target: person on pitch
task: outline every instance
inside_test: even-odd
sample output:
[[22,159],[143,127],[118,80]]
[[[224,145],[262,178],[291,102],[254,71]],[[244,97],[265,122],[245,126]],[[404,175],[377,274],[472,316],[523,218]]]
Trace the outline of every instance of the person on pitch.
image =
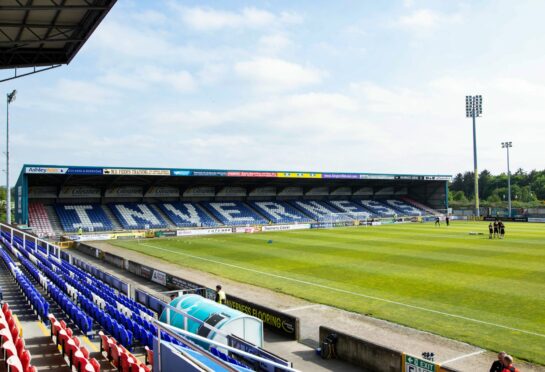
[[492,239],[493,237],[493,227],[492,223],[489,223],[488,230],[489,228],[489,239]]
[[497,359],[492,364],[491,369],[490,367],[490,372],[502,372],[504,368],[503,361],[504,357],[507,355],[505,351],[504,353],[503,351],[499,353],[498,352]]
[[499,238],[499,223],[497,219],[494,222],[493,226],[493,230],[494,238]]
[[500,239],[503,239],[505,234],[505,226],[503,222],[501,220],[499,223],[499,229]]
[[440,228],[440,217],[438,216],[436,216],[435,223],[436,228],[438,225]]

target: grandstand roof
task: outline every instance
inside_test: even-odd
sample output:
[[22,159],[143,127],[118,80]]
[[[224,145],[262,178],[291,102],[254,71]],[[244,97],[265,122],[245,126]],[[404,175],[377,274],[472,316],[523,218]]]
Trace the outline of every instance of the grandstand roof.
[[69,63],[74,57],[113,6],[117,0],[0,0],[0,69],[60,65]]
[[48,185],[75,185],[92,183],[97,186],[103,186],[127,184],[137,185],[164,184],[172,185],[189,184],[196,184],[205,179],[207,184],[224,184],[238,185],[253,184],[282,185],[293,184],[296,179],[298,183],[309,184],[319,180],[326,181],[330,184],[338,184],[351,183],[358,180],[376,182],[403,181],[407,183],[427,181],[451,181],[452,175],[364,173],[332,172],[240,170],[156,168],[77,166],[53,165],[32,165],[24,165],[21,171],[21,176],[31,176],[32,184]]

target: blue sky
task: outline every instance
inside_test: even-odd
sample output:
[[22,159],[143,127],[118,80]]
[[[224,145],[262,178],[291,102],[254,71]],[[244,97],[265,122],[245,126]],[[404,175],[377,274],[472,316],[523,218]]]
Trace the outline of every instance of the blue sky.
[[482,94],[484,115],[478,122],[479,168],[500,172],[505,168],[505,155],[499,144],[505,140],[513,141],[512,168],[544,168],[545,108],[545,22],[545,2],[531,1],[228,1],[119,1],[69,66],[2,84],[3,91],[18,90],[17,100],[12,107],[12,167],[18,171],[23,163],[214,168],[310,170],[455,174],[472,168],[471,120],[465,118],[465,94]]

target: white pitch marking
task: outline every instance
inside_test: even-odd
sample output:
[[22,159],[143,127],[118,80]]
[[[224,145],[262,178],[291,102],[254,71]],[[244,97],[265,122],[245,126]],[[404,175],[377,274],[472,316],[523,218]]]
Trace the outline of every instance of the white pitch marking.
[[440,363],[442,365],[456,361],[467,358],[472,356],[481,354],[485,352],[487,350],[480,350],[475,352],[467,354],[466,354],[444,361]]
[[308,305],[291,308],[284,310],[281,311],[286,312],[290,312],[297,311],[305,309],[312,308],[318,306],[320,306],[320,304],[310,304],[312,305]]
[[482,324],[527,334],[540,337],[545,338],[545,334],[525,330],[485,321],[464,316],[440,311],[427,308],[415,305],[411,305],[396,301],[346,290],[306,281],[257,270],[216,260],[206,258],[185,253],[170,250],[148,244],[140,244],[142,245],[180,255],[214,263],[247,271],[268,276],[286,280],[338,292],[355,296],[393,304],[400,306],[414,309],[432,313]]

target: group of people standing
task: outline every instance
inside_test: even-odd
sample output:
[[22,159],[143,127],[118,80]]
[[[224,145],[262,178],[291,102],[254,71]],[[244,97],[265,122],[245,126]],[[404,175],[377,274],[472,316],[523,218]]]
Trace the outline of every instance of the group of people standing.
[[505,234],[505,227],[504,223],[500,220],[496,219],[494,222],[489,224],[489,239],[497,238],[502,239],[504,238]]
[[494,361],[490,369],[490,372],[519,372],[519,369],[514,366],[513,363],[513,359],[511,356],[504,352],[500,352],[498,355],[498,360]]

